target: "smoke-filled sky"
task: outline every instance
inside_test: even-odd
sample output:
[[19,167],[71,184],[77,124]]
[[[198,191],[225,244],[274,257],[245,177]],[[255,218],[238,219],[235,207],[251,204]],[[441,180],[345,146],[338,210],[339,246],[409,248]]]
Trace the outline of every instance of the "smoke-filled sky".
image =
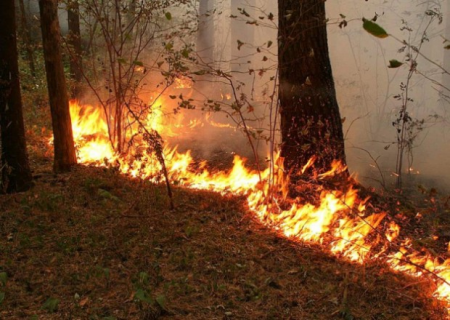
[[[418,48],[425,29],[428,40],[424,42],[421,51],[427,58],[441,66],[447,67],[450,52],[445,49],[446,25],[450,25],[446,18],[446,1],[372,1],[336,0],[327,2],[328,16],[333,23],[342,13],[350,23],[346,28],[341,29],[334,24],[329,25],[329,41],[330,53],[342,117],[346,117],[345,128],[348,132],[347,139],[347,152],[350,168],[364,176],[373,162],[367,152],[380,164],[387,177],[394,170],[397,153],[396,138],[396,130],[391,124],[396,119],[401,103],[393,98],[401,92],[400,85],[407,82],[408,67],[405,65],[397,69],[386,68],[392,58],[404,62],[406,51],[398,52],[404,46],[392,37],[381,39],[375,38],[363,30],[361,18],[371,19],[377,14],[377,23],[388,32],[400,40],[406,40]],[[438,179],[444,181],[450,176],[450,168],[447,163],[450,155],[450,130],[448,119],[450,104],[440,97],[439,93],[442,89],[439,83],[449,87],[441,69],[420,56],[417,60],[417,72],[413,74],[410,83],[410,97],[414,100],[408,103],[408,111],[413,119],[425,120],[422,131],[418,132],[412,152],[412,172],[421,172],[416,178],[427,184],[434,182],[426,179]],[[430,18],[424,12],[437,9],[444,13],[443,23],[439,24],[437,20],[427,28]],[[377,170],[371,170],[373,175],[377,176]],[[411,31],[400,29],[407,26]]]

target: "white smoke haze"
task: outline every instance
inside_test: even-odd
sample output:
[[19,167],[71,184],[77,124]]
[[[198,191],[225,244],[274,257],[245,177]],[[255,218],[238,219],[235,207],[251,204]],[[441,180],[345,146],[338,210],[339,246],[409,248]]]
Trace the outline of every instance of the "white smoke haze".
[[[336,0],[326,2],[329,21],[329,49],[338,98],[346,136],[346,151],[349,168],[363,184],[379,187],[383,184],[391,188],[395,180],[395,166],[397,154],[397,136],[394,124],[402,103],[393,97],[401,93],[400,84],[406,82],[408,71],[407,62],[402,68],[388,69],[389,60],[395,59],[404,62],[405,52],[398,52],[403,45],[392,37],[378,39],[362,29],[362,18],[372,19],[377,16],[376,22],[400,40],[405,39],[417,47],[430,18],[424,12],[431,9],[447,13],[446,1],[378,1]],[[233,84],[245,83],[239,92],[245,94],[257,114],[247,116],[265,120],[249,122],[249,125],[267,130],[269,126],[270,97],[274,84],[273,79],[276,75],[277,3],[269,0],[245,0],[241,1],[216,1],[213,6],[212,23],[208,26],[213,28],[213,68],[232,74]],[[420,183],[428,187],[448,187],[446,182],[450,176],[447,160],[450,155],[448,112],[450,104],[438,94],[442,89],[436,82],[450,88],[450,77],[446,78],[437,66],[419,56],[417,69],[423,74],[414,74],[409,85],[410,95],[413,100],[408,103],[408,111],[412,118],[425,121],[422,131],[418,133],[411,156],[405,157],[404,172],[411,165],[411,174],[404,177],[406,182]],[[189,140],[207,157],[218,150],[239,153],[251,158],[252,153],[246,137],[239,129],[230,135],[222,128],[204,126],[193,131],[193,136],[186,136],[178,144],[190,149]],[[446,21],[445,14],[443,24],[435,22],[427,30],[427,41],[420,50],[428,59],[450,70],[449,51],[444,49],[443,38],[450,38],[450,22]],[[200,105],[203,98],[220,100],[219,96],[232,92],[228,84],[207,82],[195,87],[197,91],[193,96]],[[237,126],[234,121],[219,112],[211,116],[216,122],[231,126]],[[267,142],[259,141],[260,158],[267,155]],[[342,14],[349,23],[345,28],[339,28],[338,24],[342,19]],[[197,116],[188,111],[183,113],[185,118],[191,120]],[[411,33],[400,29],[406,26],[411,27]],[[273,21],[267,18],[270,14],[274,16]],[[435,83],[425,78],[433,79]]]
[[[199,39],[193,39],[198,56],[198,64],[191,65],[191,71],[200,70],[210,70],[215,76],[206,75],[194,76],[193,88],[172,89],[168,95],[177,95],[182,94],[184,99],[192,99],[195,110],[181,110],[167,117],[168,126],[183,123],[185,127],[192,127],[192,130],[183,131],[182,135],[164,137],[172,145],[178,145],[180,151],[191,150],[201,157],[205,159],[228,155],[231,160],[234,153],[249,158],[250,162],[254,160],[254,154],[240,116],[232,107],[236,101],[244,100],[242,110],[246,126],[256,137],[252,141],[260,159],[267,156],[268,144],[264,138],[269,136],[268,127],[270,97],[274,92],[274,77],[276,69],[276,29],[272,22],[266,26],[246,23],[274,11],[268,11],[263,1],[247,1],[243,3],[236,1],[209,1],[203,8],[200,3],[199,11],[200,27],[211,28],[206,32],[202,32]],[[175,109],[179,100],[165,99],[164,109],[169,111]],[[221,110],[217,112],[210,112],[208,105],[218,102]],[[178,15],[173,15],[173,20],[176,21]],[[243,14],[243,9],[250,17]],[[219,72],[225,73],[222,77]]]
[[[444,76],[442,70],[431,61],[450,71],[450,51],[444,49],[444,39],[450,39],[450,23],[447,18],[448,3],[444,1],[395,0],[387,2],[383,0],[335,0],[326,2],[327,8],[329,49],[341,115],[344,120],[347,159],[350,171],[364,184],[379,187],[383,181],[387,187],[392,187],[395,180],[394,172],[397,153],[397,138],[396,129],[392,124],[396,119],[402,103],[393,97],[401,93],[400,84],[406,82],[408,71],[407,63],[400,68],[392,69],[387,67],[392,59],[405,62],[405,52],[398,52],[403,45],[392,37],[380,39],[369,34],[362,28],[362,18],[371,19],[377,16],[376,22],[390,34],[401,40],[408,40],[412,45],[419,46],[421,38],[430,18],[424,12],[429,9],[438,9],[445,15],[442,24],[433,23],[427,31],[427,40],[420,51],[429,61],[419,56],[417,69],[421,72],[413,75],[409,87],[412,101],[408,103],[409,114],[415,119],[425,119],[423,130],[417,134],[412,154],[411,176],[405,178],[416,184],[422,183],[426,187],[448,188],[450,148],[449,102],[439,94],[443,87],[450,88],[450,76]],[[200,16],[201,26],[207,26],[209,32],[202,34],[203,40],[200,44],[196,32],[187,38],[177,40],[176,45],[193,44],[202,63],[191,65],[191,71],[206,68],[223,71],[229,79],[222,77],[194,76],[195,84],[190,88],[172,89],[165,93],[161,107],[166,116],[167,127],[177,127],[182,122],[188,129],[177,136],[169,134],[163,137],[172,145],[179,145],[180,151],[192,149],[204,158],[213,158],[218,155],[235,153],[252,158],[252,151],[238,115],[230,116],[234,99],[233,86],[238,100],[244,95],[250,104],[243,107],[247,123],[254,131],[268,137],[270,109],[272,105],[272,121],[276,110],[270,99],[274,91],[277,61],[277,2],[268,0],[208,0],[207,15]],[[145,80],[146,85],[141,98],[149,104],[163,78],[159,72],[151,72]],[[195,110],[180,110],[174,115],[179,100],[168,97],[181,94],[197,106]],[[158,43],[146,51],[142,59],[146,65],[152,65],[162,45]],[[201,111],[207,99],[223,103],[221,112]],[[267,155],[269,145],[264,139],[253,140],[262,159]],[[182,9],[171,11],[174,26],[185,18]],[[349,24],[342,29],[338,25],[344,18]],[[400,29],[406,25],[411,28],[411,32]],[[409,162],[405,160],[404,171],[408,169]],[[197,124],[200,118],[204,121],[202,125]],[[197,3],[197,14],[201,11]],[[229,78],[234,85],[230,87]]]
[[[328,26],[330,54],[337,92],[342,117],[346,118],[343,131],[347,131],[346,150],[350,170],[357,173],[360,180],[367,184],[380,185],[374,180],[382,180],[373,160],[376,159],[387,183],[392,184],[397,153],[396,130],[392,125],[402,104],[393,97],[400,93],[400,83],[406,83],[408,69],[405,65],[396,69],[387,68],[391,59],[404,61],[405,52],[398,52],[403,45],[391,37],[380,39],[372,36],[362,29],[362,17],[371,19],[378,14],[376,22],[388,32],[401,40],[405,39],[417,47],[430,17],[424,14],[427,9],[439,9],[444,15],[443,24],[433,23],[427,31],[429,41],[425,42],[421,51],[426,57],[447,69],[450,67],[448,60],[450,52],[444,49],[443,38],[448,38],[450,22],[446,20],[447,1],[372,1],[363,3],[351,0],[327,1],[327,12],[331,22],[340,20],[339,14],[343,14],[349,22],[348,26],[341,29],[334,23]],[[431,187],[448,187],[447,181],[450,175],[450,169],[447,165],[450,154],[448,112],[450,104],[440,97],[439,92],[442,88],[437,83],[448,87],[448,80],[437,66],[419,56],[417,69],[424,75],[414,73],[410,85],[410,95],[413,101],[408,104],[409,113],[413,118],[426,120],[423,131],[419,133],[414,145],[410,178],[416,183],[422,183]],[[410,34],[402,29],[402,18],[412,30]],[[435,79],[436,84],[425,78]],[[437,119],[429,116],[439,115]],[[406,161],[404,168],[409,168]]]
[[[424,120],[423,130],[418,131],[411,154],[405,155],[404,172],[411,163],[410,174],[405,175],[405,182],[411,181],[413,185],[422,184],[426,187],[449,188],[450,169],[447,163],[450,156],[450,136],[449,115],[450,103],[440,95],[441,90],[450,95],[441,85],[450,89],[450,76],[445,76],[439,65],[450,71],[450,51],[444,49],[444,39],[450,39],[450,22],[446,18],[449,4],[445,1],[383,1],[335,0],[326,2],[327,6],[329,49],[340,109],[346,136],[346,151],[349,168],[363,184],[379,187],[383,184],[391,188],[395,181],[395,168],[397,153],[397,133],[393,123],[397,118],[402,103],[393,97],[401,93],[400,85],[407,82],[408,69],[404,52],[399,52],[403,45],[392,37],[379,39],[366,32],[362,26],[362,18],[371,19],[377,16],[376,22],[390,34],[401,40],[405,40],[418,47],[430,18],[425,13],[429,9],[440,11],[444,16],[442,24],[434,21],[426,31],[426,40],[420,51],[427,59],[419,56],[417,70],[411,79],[409,86],[411,100],[408,104],[408,112],[413,119]],[[277,22],[277,3],[273,1],[231,1],[235,8],[242,8],[251,16],[246,18],[237,13],[238,18],[229,20],[222,18],[219,22],[220,35],[226,34],[225,39],[231,39],[223,47],[228,49],[233,61],[238,61],[242,70],[268,68],[262,79],[256,76],[256,89],[275,75],[275,70],[261,61],[261,54],[255,54],[257,47],[270,40],[276,44],[277,31],[271,23],[257,26],[240,21],[246,19],[251,22],[254,17],[273,13]],[[392,59],[405,62],[404,66],[395,69],[387,67]],[[276,63],[276,46],[267,54],[273,67]],[[239,50],[235,49],[236,37],[247,44]],[[344,16],[349,25],[341,29],[338,24]],[[241,75],[241,79],[248,84],[252,79]],[[410,32],[401,29],[406,26],[410,28]],[[244,65],[249,60],[251,65]]]

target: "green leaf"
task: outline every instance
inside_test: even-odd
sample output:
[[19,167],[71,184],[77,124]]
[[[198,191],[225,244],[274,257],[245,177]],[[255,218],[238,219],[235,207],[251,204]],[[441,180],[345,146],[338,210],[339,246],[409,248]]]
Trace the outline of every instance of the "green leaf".
[[135,64],[133,65],[142,66],[143,66],[143,62],[141,61],[136,61],[136,59],[133,63]]
[[172,43],[168,43],[165,45],[165,49],[171,51],[169,50],[173,49],[173,44]]
[[267,48],[270,48],[272,46],[273,42],[272,41],[268,41],[267,46]]
[[189,50],[186,48],[182,50],[181,53],[184,58],[189,58]]
[[46,310],[52,313],[56,311],[58,308],[59,300],[54,298],[48,298],[44,303],[41,308],[42,310]]
[[171,20],[172,18],[172,16],[170,12],[167,12],[166,11],[165,16],[167,20]]
[[102,320],[117,320],[117,318],[112,316],[105,316],[107,317],[103,317]]
[[125,64],[126,63],[126,59],[122,58],[118,58],[117,61],[121,64]]
[[388,33],[380,26],[377,24],[371,21],[364,18],[363,19],[363,26],[364,30],[365,30],[372,35],[379,38],[384,38],[388,37]]
[[160,295],[156,297],[156,301],[161,308],[164,309],[165,309],[166,301],[166,297],[164,295]]
[[7,282],[8,278],[8,276],[6,272],[0,272],[0,284],[3,286],[5,286]]
[[403,63],[397,60],[393,59],[394,60],[389,60],[389,64],[388,68],[397,68],[403,65]]
[[145,302],[151,304],[153,303],[153,301],[151,297],[148,292],[140,288],[136,290],[135,295],[134,297],[140,301]]
[[140,272],[139,275],[139,283],[140,283],[145,286],[147,286],[149,282],[149,277],[148,273],[144,272]]
[[120,202],[120,199],[109,192],[103,189],[99,188],[98,191],[98,195],[105,199],[110,200],[112,200],[116,202]]
[[0,306],[4,300],[5,296],[5,293],[4,292],[0,292]]

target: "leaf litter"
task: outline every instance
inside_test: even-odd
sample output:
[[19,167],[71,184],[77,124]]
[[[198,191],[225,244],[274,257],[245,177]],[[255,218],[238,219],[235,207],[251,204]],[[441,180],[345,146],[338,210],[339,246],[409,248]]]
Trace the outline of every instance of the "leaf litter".
[[122,176],[113,169],[78,166],[70,173],[56,176],[51,173],[51,160],[42,158],[34,162],[35,187],[30,192],[0,196],[0,270],[6,280],[0,284],[0,293],[4,293],[0,308],[0,319],[175,319],[444,319],[447,313],[444,304],[431,296],[435,285],[429,281],[394,273],[381,262],[359,265],[343,261],[327,253],[318,245],[293,242],[261,224],[246,207],[243,198],[175,187],[175,210],[169,210],[164,187]]

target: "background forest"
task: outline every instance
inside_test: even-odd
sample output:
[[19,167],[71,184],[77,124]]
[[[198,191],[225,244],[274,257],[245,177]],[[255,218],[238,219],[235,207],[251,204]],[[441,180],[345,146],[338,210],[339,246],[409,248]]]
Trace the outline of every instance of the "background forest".
[[[327,3],[329,48],[339,105],[345,133],[347,158],[351,172],[357,173],[358,179],[367,185],[387,187],[394,182],[397,171],[398,138],[396,125],[402,105],[402,84],[408,83],[409,98],[408,109],[411,118],[405,144],[405,167],[409,178],[428,185],[434,183],[442,188],[444,179],[435,179],[449,174],[444,165],[447,154],[447,74],[443,70],[448,52],[446,42],[445,2],[430,1],[411,4],[395,1],[389,4],[373,1],[360,7],[349,1]],[[157,23],[144,26],[146,34],[137,48],[126,54],[138,58],[134,63],[145,64],[145,75],[139,74],[136,78],[136,70],[120,65],[120,52],[115,53],[118,66],[111,66],[105,53],[96,52],[108,45],[106,38],[99,33],[99,23],[93,10],[81,13],[82,39],[84,51],[85,74],[75,76],[85,86],[83,94],[78,97],[85,103],[98,104],[118,95],[113,87],[114,67],[123,74],[121,79],[129,97],[135,95],[145,103],[154,99],[153,95],[174,96],[161,88],[161,81],[166,77],[165,87],[172,81],[180,81],[179,74],[188,80],[198,77],[194,90],[179,91],[194,102],[189,106],[209,111],[219,107],[209,105],[208,100],[221,103],[223,111],[230,113],[220,100],[225,95],[231,97],[232,87],[237,88],[237,99],[243,94],[252,104],[253,115],[245,115],[258,128],[251,133],[262,138],[258,144],[262,157],[266,156],[270,126],[271,97],[276,85],[277,21],[257,17],[277,13],[276,3],[257,1],[243,3],[213,2],[202,4],[180,2],[166,10],[175,18],[169,20],[162,12]],[[391,34],[400,39],[406,39],[410,45],[421,48],[417,69],[408,82],[408,52],[401,43],[393,38],[381,39],[368,35],[359,22],[362,17],[373,18]],[[203,135],[208,141],[201,146],[207,153],[216,146],[232,149],[248,157],[251,153],[246,151],[249,147],[243,140],[232,146],[223,144],[219,135]],[[179,104],[178,98],[165,100],[164,112],[189,105],[189,100]],[[165,117],[176,123],[198,117],[198,113],[191,111],[179,115]],[[28,10],[28,25],[39,14],[36,2],[30,2],[23,8]],[[228,120],[221,111],[210,116],[237,128],[241,119]],[[230,80],[215,74],[214,90],[205,75],[211,71],[229,73]],[[59,15],[63,34],[68,34],[67,11],[61,8]],[[389,60],[397,60],[406,64],[399,68],[389,68]],[[34,41],[39,42],[39,26],[34,23]],[[126,21],[127,26],[131,27],[143,21]],[[45,84],[41,84],[41,99],[45,99]],[[69,50],[66,54],[67,64],[74,53]],[[28,48],[24,48],[24,61],[29,54]],[[441,18],[426,14],[432,11]],[[162,77],[160,68],[166,73]],[[195,60],[196,65],[188,64]]]

